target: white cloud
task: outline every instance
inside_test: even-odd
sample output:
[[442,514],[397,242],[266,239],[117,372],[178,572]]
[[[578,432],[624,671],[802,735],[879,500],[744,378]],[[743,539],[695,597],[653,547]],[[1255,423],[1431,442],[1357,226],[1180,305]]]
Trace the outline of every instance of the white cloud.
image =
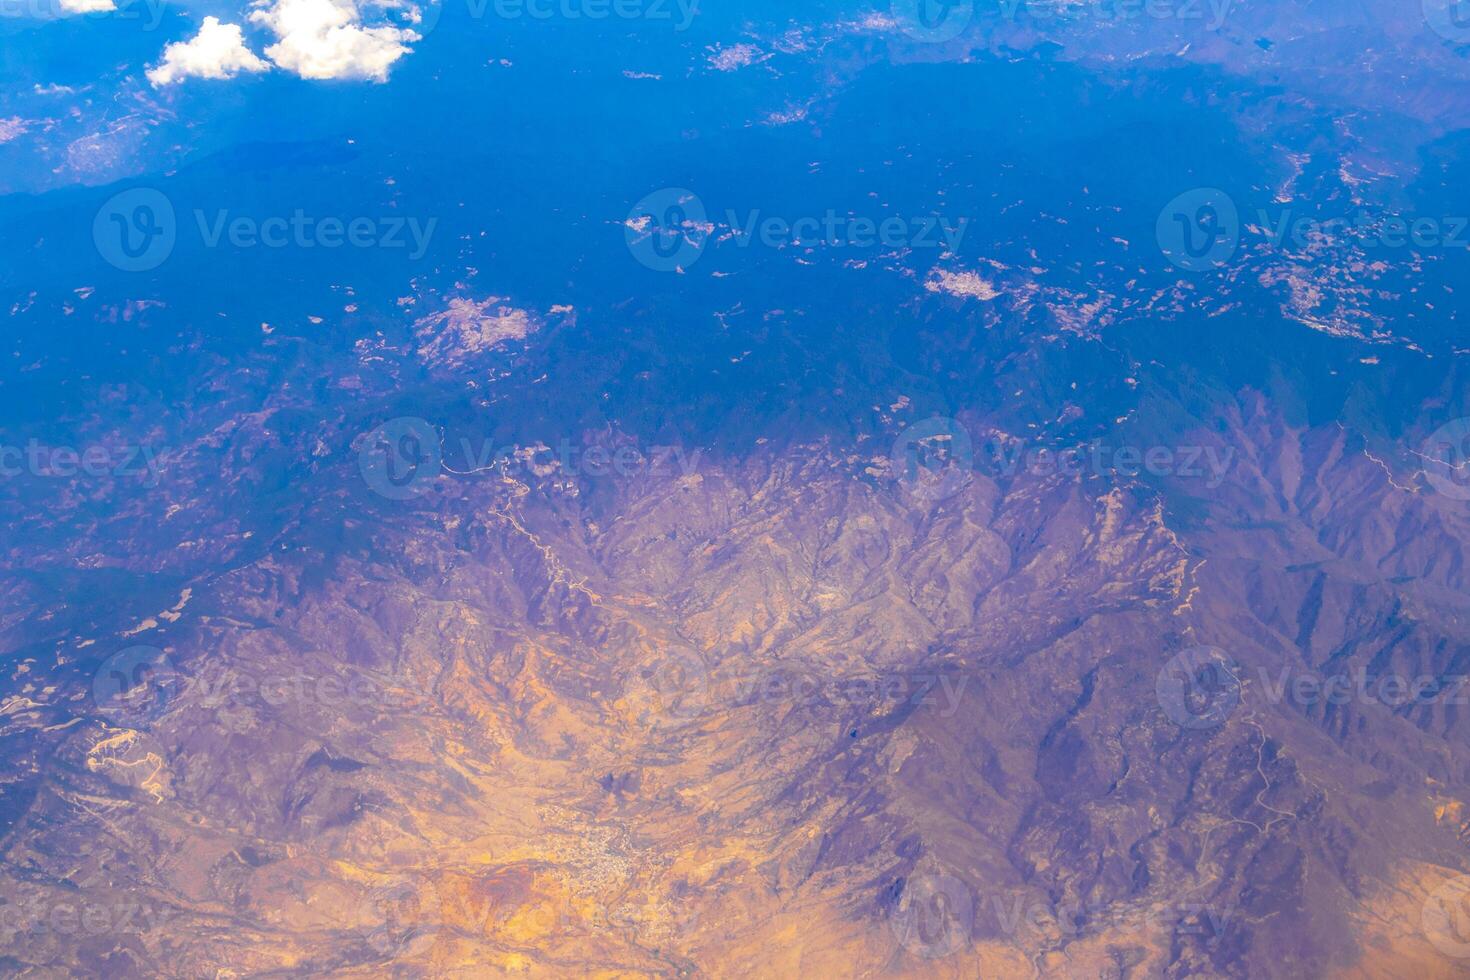
[[268,70],[269,65],[245,47],[241,28],[237,25],[223,24],[215,17],[206,17],[197,35],[189,41],[171,43],[164,50],[162,63],[146,72],[147,76],[154,86],[164,86],[191,77],[226,80],[244,72],[262,72]]
[[13,140],[26,132],[30,125],[29,121],[16,117],[12,117],[8,119],[0,119],[0,145]]
[[85,14],[109,12],[117,9],[114,0],[60,0],[60,10],[67,14]]
[[251,21],[266,26],[276,34],[278,42],[265,49],[265,54],[279,66],[308,79],[352,78],[385,81],[393,64],[410,51],[407,44],[421,39],[414,31],[389,25],[368,27],[363,25],[360,9],[350,0],[276,0],[251,14]]

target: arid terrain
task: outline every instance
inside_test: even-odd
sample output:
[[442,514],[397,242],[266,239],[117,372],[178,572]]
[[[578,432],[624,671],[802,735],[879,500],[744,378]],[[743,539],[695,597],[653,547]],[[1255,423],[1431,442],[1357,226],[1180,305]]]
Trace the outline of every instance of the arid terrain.
[[[516,16],[483,5],[265,0],[202,25],[185,9],[73,10],[0,18],[0,517],[0,977],[1202,978],[1470,977],[1470,344],[1467,56],[1470,32],[1444,4],[1255,0],[1130,4],[1007,2],[963,22],[914,20],[912,4],[714,5],[696,18]],[[315,34],[290,30],[296,6],[342,22]]]

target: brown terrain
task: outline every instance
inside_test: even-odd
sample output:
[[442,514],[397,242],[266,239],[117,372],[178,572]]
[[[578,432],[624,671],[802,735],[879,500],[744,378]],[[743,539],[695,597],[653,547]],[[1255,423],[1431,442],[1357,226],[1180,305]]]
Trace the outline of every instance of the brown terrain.
[[[621,477],[528,471],[436,476],[405,502],[369,495],[350,451],[323,457],[295,517],[257,556],[201,580],[166,612],[98,643],[155,645],[173,666],[136,698],[95,711],[96,695],[27,664],[36,682],[2,708],[8,736],[28,731],[36,764],[11,763],[28,796],[4,840],[7,928],[26,937],[9,962],[33,975],[188,976],[1331,976],[1455,976],[1461,964],[1432,943],[1422,915],[1431,892],[1464,868],[1466,756],[1450,691],[1418,706],[1300,701],[1280,672],[1450,677],[1464,671],[1464,509],[1408,472],[1394,476],[1343,428],[1291,429],[1246,391],[1230,428],[1207,438],[1236,452],[1226,481],[1203,502],[1182,478],[1161,490],[1109,475],[972,475],[956,495],[933,501],[900,480],[877,439],[846,454],[803,444],[732,459],[705,452]],[[1218,725],[1183,725],[1160,680],[1175,653],[1206,646],[1227,653],[1239,687]],[[230,453],[254,455],[265,430],[239,430]]]

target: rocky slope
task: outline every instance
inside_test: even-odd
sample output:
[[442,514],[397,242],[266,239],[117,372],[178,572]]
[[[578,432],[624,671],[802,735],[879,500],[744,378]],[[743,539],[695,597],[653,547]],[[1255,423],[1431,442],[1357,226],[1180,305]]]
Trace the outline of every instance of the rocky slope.
[[[1116,472],[971,472],[936,494],[895,466],[886,435],[853,445],[773,445],[740,457],[691,450],[619,472],[512,463],[471,475],[426,468],[403,500],[382,497],[359,463],[373,448],[346,427],[286,484],[290,517],[259,541],[244,511],[236,557],[201,577],[181,558],[156,615],[58,642],[33,622],[10,632],[30,641],[3,711],[9,761],[4,868],[10,970],[29,975],[342,975],[1327,976],[1417,961],[1426,976],[1458,971],[1420,922],[1429,893],[1464,867],[1466,757],[1454,678],[1464,671],[1463,506],[1389,471],[1342,427],[1288,428],[1259,396],[1241,393],[1230,427],[1199,439],[1235,452],[1219,488],[1174,473],[1150,485]],[[1441,686],[1408,705],[1373,691],[1338,703],[1296,682],[1362,671],[1368,679],[1435,677]],[[227,437],[221,455],[261,460],[273,442],[295,460],[285,413],[271,408]],[[130,699],[89,673],[136,645],[163,653]],[[133,570],[158,544],[126,517],[105,526]],[[11,588],[17,603],[47,594],[36,576]],[[209,564],[228,555],[230,537],[214,532]],[[217,493],[189,505],[223,520]]]

